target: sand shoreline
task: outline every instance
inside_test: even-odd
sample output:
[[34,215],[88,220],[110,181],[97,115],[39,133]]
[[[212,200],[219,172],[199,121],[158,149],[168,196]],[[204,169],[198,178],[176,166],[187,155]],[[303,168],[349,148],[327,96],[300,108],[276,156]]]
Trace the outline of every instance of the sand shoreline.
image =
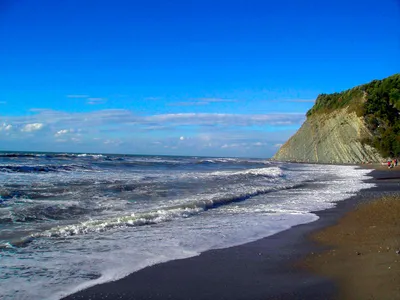
[[366,204],[362,204],[339,220],[338,224],[331,226],[312,235],[312,239],[331,248],[321,253],[312,253],[300,264],[307,269],[332,279],[339,284],[338,299],[400,299],[400,219],[400,196],[386,196]]
[[171,261],[143,269],[115,282],[110,282],[95,286],[64,298],[65,299],[189,299],[195,300],[208,299],[335,299],[340,293],[340,283],[314,269],[315,273],[303,268],[298,267],[298,262],[308,258],[311,253],[320,253],[332,247],[318,242],[309,238],[311,233],[321,232],[324,228],[330,228],[338,222],[344,215],[358,207],[360,203],[370,202],[383,195],[400,191],[398,180],[400,173],[397,169],[388,171],[375,170],[369,175],[375,178],[368,181],[376,183],[377,187],[362,191],[356,196],[338,203],[336,207],[315,213],[321,218],[315,222],[296,226],[288,230],[266,238],[250,243],[225,249],[207,251],[196,257],[180,260]]
[[334,225],[319,231],[311,235],[312,240],[329,248],[326,252],[312,253],[299,263],[299,266],[333,280],[338,284],[337,299],[400,299],[400,172],[394,169],[388,171],[380,167],[380,171],[375,171],[375,180],[385,186],[397,187],[397,192],[390,193],[374,200],[361,204],[349,212]]

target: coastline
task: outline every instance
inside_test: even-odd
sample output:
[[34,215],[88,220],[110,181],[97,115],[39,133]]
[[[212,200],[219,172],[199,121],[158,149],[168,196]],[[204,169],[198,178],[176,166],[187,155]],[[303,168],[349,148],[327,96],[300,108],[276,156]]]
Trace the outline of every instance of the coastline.
[[98,285],[65,297],[64,299],[177,299],[328,299],[333,299],[338,296],[340,288],[336,281],[326,276],[311,272],[306,268],[299,267],[297,262],[308,259],[310,253],[320,253],[332,247],[310,239],[310,235],[332,227],[345,215],[356,208],[361,203],[368,203],[384,194],[399,191],[400,170],[375,170],[368,175],[374,178],[367,181],[375,183],[377,187],[361,191],[358,195],[344,201],[338,202],[336,207],[315,213],[320,217],[317,221],[293,227],[287,230],[254,242],[229,248],[207,251],[198,256],[186,259],[172,261],[148,267],[119,280]]
[[322,252],[309,254],[306,258],[299,263],[300,267],[325,277],[330,278],[338,284],[338,299],[348,300],[355,299],[400,299],[400,176],[400,171],[392,169],[379,168],[380,177],[376,178],[388,191],[390,187],[397,187],[397,191],[391,196],[390,192],[383,196],[366,203],[361,204],[349,212],[334,225],[323,229],[311,235],[312,240],[328,248]]

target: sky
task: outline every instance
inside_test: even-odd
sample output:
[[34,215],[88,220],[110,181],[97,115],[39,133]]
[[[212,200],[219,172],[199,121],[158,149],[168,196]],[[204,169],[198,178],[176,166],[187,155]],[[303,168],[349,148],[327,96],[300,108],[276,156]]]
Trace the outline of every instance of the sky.
[[400,0],[337,0],[333,1],[302,0],[229,0],[145,0],[140,1],[66,0],[0,0],[0,151],[39,151],[212,156],[271,157],[287,139],[299,129],[319,93],[337,92],[400,72]]

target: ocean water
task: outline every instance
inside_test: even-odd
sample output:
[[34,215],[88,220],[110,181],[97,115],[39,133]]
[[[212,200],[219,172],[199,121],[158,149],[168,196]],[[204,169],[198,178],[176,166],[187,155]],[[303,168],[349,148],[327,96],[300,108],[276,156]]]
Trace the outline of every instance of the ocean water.
[[374,186],[363,181],[368,178],[369,170],[359,169],[354,166],[314,165],[270,162],[262,159],[116,155],[44,153],[0,153],[0,299],[57,299],[87,287],[120,278],[147,266],[171,260],[195,256],[207,250],[233,246],[256,240],[287,229],[293,226],[314,221],[319,218],[312,212],[332,208],[336,202],[354,196],[358,191]]

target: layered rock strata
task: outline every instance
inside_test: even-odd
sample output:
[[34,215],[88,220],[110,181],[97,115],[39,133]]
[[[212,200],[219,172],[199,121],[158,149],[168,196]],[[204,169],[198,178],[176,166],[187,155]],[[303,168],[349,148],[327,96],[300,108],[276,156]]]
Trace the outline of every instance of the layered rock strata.
[[348,113],[347,109],[341,109],[328,114],[315,114],[308,117],[296,134],[289,139],[279,150],[274,156],[272,160],[285,161],[307,162],[320,163],[352,163],[375,162],[384,160],[375,149],[361,142],[365,138],[371,136],[371,133],[366,126],[362,117],[358,117],[354,112]]

